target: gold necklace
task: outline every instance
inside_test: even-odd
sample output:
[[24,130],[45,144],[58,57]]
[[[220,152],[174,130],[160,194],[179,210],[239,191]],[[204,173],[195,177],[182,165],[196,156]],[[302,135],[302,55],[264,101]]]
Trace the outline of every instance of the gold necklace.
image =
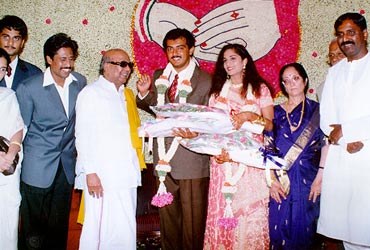
[[231,83],[230,87],[235,89],[240,88],[244,85],[242,84],[244,83],[234,84]]
[[301,111],[301,115],[298,123],[297,126],[293,126],[290,120],[288,112],[288,106],[286,109],[286,115],[290,128],[291,132],[295,132],[298,129],[302,122],[304,113],[305,101],[305,99],[303,99],[302,109]]

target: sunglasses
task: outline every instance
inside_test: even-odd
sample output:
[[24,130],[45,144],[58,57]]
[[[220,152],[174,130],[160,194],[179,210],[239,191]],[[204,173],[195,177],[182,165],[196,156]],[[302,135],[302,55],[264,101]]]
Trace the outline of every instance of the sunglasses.
[[127,66],[131,69],[133,69],[134,64],[132,62],[128,62],[124,61],[119,62],[118,62],[109,61],[105,63],[108,63],[119,66],[123,68],[127,67]]

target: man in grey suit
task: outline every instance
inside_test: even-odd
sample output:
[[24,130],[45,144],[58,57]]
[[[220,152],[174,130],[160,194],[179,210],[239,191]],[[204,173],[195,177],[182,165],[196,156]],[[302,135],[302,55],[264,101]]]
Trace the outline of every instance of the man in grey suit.
[[[172,193],[174,200],[172,204],[159,208],[162,248],[165,250],[184,249],[193,250],[203,249],[203,243],[206,219],[209,179],[209,156],[195,153],[179,145],[172,159],[169,162],[172,168],[171,172],[167,174],[165,181],[167,191]],[[167,88],[165,95],[165,103],[180,101],[176,85],[180,86],[182,81],[190,81],[192,90],[187,96],[186,101],[188,103],[204,105],[208,105],[209,93],[211,86],[211,76],[197,66],[192,57],[194,50],[195,40],[192,34],[188,30],[176,28],[170,31],[166,34],[163,43],[163,48],[167,56],[169,63],[164,71],[163,69],[155,71],[153,81],[160,79],[167,79],[168,83],[172,82],[171,86]],[[158,92],[155,84],[151,84],[151,80],[149,76],[144,74],[137,83],[137,87],[139,92],[137,98],[137,106],[145,111],[150,112],[149,106],[154,106],[158,104]],[[158,163],[159,158],[164,159],[158,153],[158,145],[154,144],[154,165]],[[166,151],[170,147],[173,138],[166,138],[165,143]]]
[[5,15],[0,21],[0,48],[3,48],[8,54],[10,56],[11,62],[9,66],[8,73],[0,82],[0,86],[5,87],[11,88],[15,91],[18,87],[19,83],[31,76],[37,74],[41,74],[42,72],[38,67],[19,58],[19,57],[23,50],[26,42],[28,38],[28,30],[26,25],[24,21],[20,18],[16,16],[10,15]]
[[77,95],[86,84],[86,78],[73,71],[75,61],[78,55],[78,43],[65,34],[59,33],[50,37],[44,44],[44,58],[47,69],[44,74],[39,74],[27,79],[19,85],[16,92],[22,116],[27,127],[27,132],[23,142],[24,152],[24,158],[22,163],[21,184],[21,193],[22,197],[21,208],[21,225],[19,249],[66,249],[68,230],[69,211],[75,170],[76,154],[74,133],[75,119],[75,106]]

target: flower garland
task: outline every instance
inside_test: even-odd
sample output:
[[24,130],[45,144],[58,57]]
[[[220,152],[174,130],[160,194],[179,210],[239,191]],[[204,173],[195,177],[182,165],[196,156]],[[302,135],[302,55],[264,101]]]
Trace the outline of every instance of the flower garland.
[[232,163],[227,162],[223,164],[225,173],[225,181],[221,190],[224,196],[226,204],[223,217],[218,220],[218,225],[228,230],[233,229],[238,225],[238,219],[234,217],[232,209],[232,202],[234,193],[236,193],[237,189],[236,185],[243,175],[245,171],[246,165],[239,163],[238,168],[234,175],[232,175]]
[[[242,177],[244,173],[246,168],[246,164],[239,163],[236,172],[232,176],[232,167],[234,163],[225,162],[223,164],[224,168],[225,180],[221,189],[225,199],[226,205],[224,211],[223,217],[218,219],[218,226],[225,228],[227,230],[235,229],[238,223],[238,219],[234,217],[232,209],[232,205],[233,197],[237,190],[237,183]],[[225,110],[229,109],[228,108],[227,101],[228,94],[233,85],[230,80],[227,80],[224,85],[216,101],[215,107]],[[248,111],[256,113],[260,115],[259,109],[255,104],[256,97],[253,94],[252,87],[249,83],[246,95],[246,104],[240,108],[240,112]],[[268,170],[266,170],[266,174],[270,172],[268,168]]]
[[[169,163],[175,154],[177,149],[179,145],[179,137],[175,137],[172,142],[170,147],[166,154],[165,149],[165,138],[161,137],[157,138],[158,146],[158,153],[159,159],[158,163],[155,168],[157,172],[160,182],[158,190],[156,194],[152,199],[151,204],[158,207],[163,207],[172,203],[173,201],[173,196],[169,191],[168,193],[164,183],[167,173],[171,172],[171,167]],[[170,85],[168,78],[170,74],[174,69],[170,63],[168,63],[162,74],[155,82],[157,89],[158,96],[157,99],[157,105],[164,105],[165,101],[165,95],[166,91]],[[178,87],[179,103],[186,103],[186,99],[188,95],[192,90],[191,83],[188,79],[190,79],[193,74],[195,67],[195,62],[191,60],[189,64],[189,68],[185,71],[185,78]]]

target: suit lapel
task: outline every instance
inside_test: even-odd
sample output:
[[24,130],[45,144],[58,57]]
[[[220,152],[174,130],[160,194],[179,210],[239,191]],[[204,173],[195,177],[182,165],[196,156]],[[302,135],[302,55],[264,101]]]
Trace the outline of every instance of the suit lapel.
[[74,81],[69,85],[69,117],[72,117],[73,112],[75,111],[75,107],[77,96],[79,92],[78,82]]
[[15,91],[20,82],[24,80],[23,76],[26,74],[27,69],[24,64],[22,60],[20,58],[19,60],[16,69],[14,75],[15,73],[12,84],[12,89]]

